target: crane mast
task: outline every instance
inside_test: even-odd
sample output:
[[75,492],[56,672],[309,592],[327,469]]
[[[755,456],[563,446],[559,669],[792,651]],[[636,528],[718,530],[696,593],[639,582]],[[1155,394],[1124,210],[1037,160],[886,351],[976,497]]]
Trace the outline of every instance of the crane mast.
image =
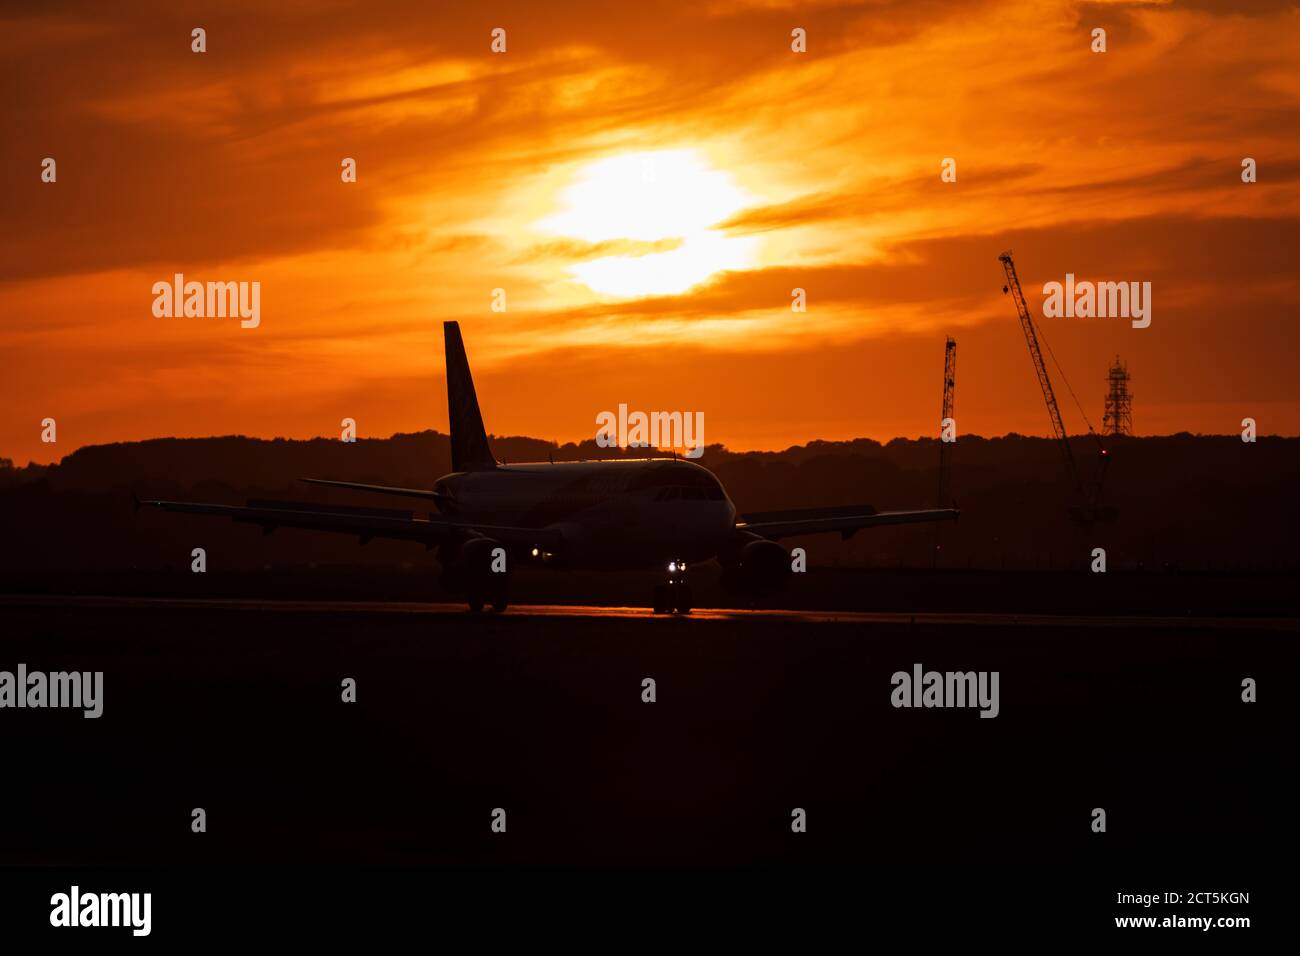
[[938,499],[938,507],[948,507],[949,469],[952,442],[943,440],[942,431],[949,420],[953,418],[954,406],[956,347],[954,338],[946,337],[941,423],[940,457]]

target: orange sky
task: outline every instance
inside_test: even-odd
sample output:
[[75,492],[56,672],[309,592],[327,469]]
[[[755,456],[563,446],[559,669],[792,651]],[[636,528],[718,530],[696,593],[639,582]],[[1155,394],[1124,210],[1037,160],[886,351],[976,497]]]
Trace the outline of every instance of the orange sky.
[[[1299,434],[1297,251],[1300,247],[1300,13],[1292,2],[1122,3],[714,0],[667,2],[156,3],[66,3],[0,12],[4,136],[0,138],[0,457],[51,462],[86,444],[172,435],[335,436],[348,416],[365,438],[446,425],[440,321],[461,321],[489,431],[566,441],[593,437],[597,412],[618,409],[704,411],[707,439],[736,449],[781,448],[808,440],[937,434],[944,334],[958,338],[957,417],[960,432],[1046,434],[1048,422],[996,255],[1010,246],[1036,314],[1046,280],[1151,281],[1154,321],[1041,319],[1043,331],[1098,426],[1107,362],[1118,352],[1131,365],[1137,433],[1236,432],[1247,415],[1266,433]],[[261,326],[243,330],[235,320],[154,317],[152,285],[180,273],[197,280],[261,282]],[[1057,383],[1068,426],[1083,429],[1063,383]],[[1259,183],[1241,183],[1241,158],[1257,160]],[[58,444],[40,443],[44,417],[58,420]],[[342,158],[357,159],[358,182],[340,182]],[[1090,52],[1092,28],[1107,29],[1107,53]],[[40,182],[42,158],[57,159],[57,183]],[[207,53],[190,52],[193,27],[207,29]],[[808,312],[791,313],[792,288],[807,290]],[[807,30],[807,54],[790,51],[793,28]],[[507,53],[490,52],[494,27],[506,29]],[[957,182],[940,181],[943,158],[956,159]],[[491,311],[493,289],[506,290],[506,312]]]

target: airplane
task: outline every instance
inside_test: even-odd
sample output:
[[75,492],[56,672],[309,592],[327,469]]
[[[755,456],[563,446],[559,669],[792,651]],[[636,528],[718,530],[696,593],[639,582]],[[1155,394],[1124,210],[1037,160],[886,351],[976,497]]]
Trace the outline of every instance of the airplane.
[[136,504],[165,511],[223,516],[270,530],[289,527],[358,535],[362,545],[374,538],[409,540],[437,549],[444,588],[463,595],[472,613],[507,608],[509,571],[521,565],[576,569],[658,570],[666,576],[653,590],[654,614],[689,614],[693,606],[686,568],[706,560],[721,563],[723,588],[755,599],[778,590],[792,571],[792,558],[780,539],[819,533],[839,533],[845,540],[861,529],[887,525],[957,519],[958,509],[879,512],[866,504],[739,515],[716,475],[699,464],[678,457],[508,464],[496,460],[489,444],[458,322],[443,322],[452,468],[429,489],[392,487],[316,478],[300,479],[306,483],[422,502],[435,510],[426,513],[298,502],[248,501],[244,506],[137,499]]

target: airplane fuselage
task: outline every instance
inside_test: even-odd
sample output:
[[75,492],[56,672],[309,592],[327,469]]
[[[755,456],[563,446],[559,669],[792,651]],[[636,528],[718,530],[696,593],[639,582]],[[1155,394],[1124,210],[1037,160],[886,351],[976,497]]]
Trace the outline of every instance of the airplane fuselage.
[[492,469],[447,474],[435,484],[440,514],[459,521],[555,530],[564,536],[563,565],[570,567],[606,569],[663,568],[668,561],[698,562],[715,557],[734,534],[736,510],[717,479],[708,470],[684,459],[648,459],[499,465]]

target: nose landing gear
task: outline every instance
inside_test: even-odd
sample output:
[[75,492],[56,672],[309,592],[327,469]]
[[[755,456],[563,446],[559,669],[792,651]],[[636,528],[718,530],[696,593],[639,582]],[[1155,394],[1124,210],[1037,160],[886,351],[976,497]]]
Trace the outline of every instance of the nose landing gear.
[[668,582],[656,586],[654,590],[653,614],[690,614],[692,609],[692,592],[686,581],[686,566],[684,562],[672,561],[668,564]]

